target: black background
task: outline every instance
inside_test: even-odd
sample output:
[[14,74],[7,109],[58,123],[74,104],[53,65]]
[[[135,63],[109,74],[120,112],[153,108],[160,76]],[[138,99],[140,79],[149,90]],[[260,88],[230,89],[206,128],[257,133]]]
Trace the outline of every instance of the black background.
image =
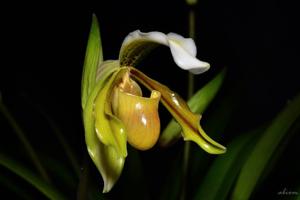
[[[87,2],[83,1],[66,5],[54,2],[35,3],[22,5],[17,3],[3,8],[8,12],[2,14],[3,49],[0,76],[0,90],[4,101],[29,134],[30,140],[39,141],[36,147],[54,155],[59,154],[60,149],[56,147],[50,132],[38,113],[37,107],[42,107],[55,121],[63,131],[68,140],[82,160],[85,154],[84,134],[81,121],[80,90],[81,76],[86,44],[90,26],[92,13],[96,14],[99,20],[105,59],[117,59],[120,46],[124,38],[129,32],[139,29],[144,32],[152,31],[175,32],[188,38],[188,14],[189,8],[184,1],[107,1]],[[242,87],[239,91],[238,105],[233,116],[231,128],[232,133],[228,136],[227,140],[234,136],[236,132],[247,130],[273,118],[283,106],[299,92],[299,65],[297,40],[299,36],[296,32],[299,23],[295,5],[288,1],[228,1],[202,0],[194,8],[196,12],[196,44],[198,48],[198,53],[197,57],[210,63],[211,67],[210,71],[196,77],[196,89],[200,87],[214,76],[222,67],[227,67],[228,71],[223,93],[227,94],[238,85]],[[167,48],[159,48],[148,57],[139,67],[143,71],[153,78],[162,82],[186,98],[187,93],[186,89],[187,73],[176,67]],[[12,133],[2,131],[9,127],[1,117],[1,145],[5,149],[11,149],[10,153],[19,155],[22,150]],[[282,164],[281,172],[278,176],[285,176],[284,171],[290,168]],[[282,187],[288,187],[288,179],[282,178]],[[150,157],[150,165],[158,161],[153,156],[146,155]],[[287,160],[291,160],[295,154],[287,154]],[[170,117],[162,111],[163,118]],[[151,150],[155,156],[159,150]],[[159,166],[154,166],[153,170],[159,170]]]

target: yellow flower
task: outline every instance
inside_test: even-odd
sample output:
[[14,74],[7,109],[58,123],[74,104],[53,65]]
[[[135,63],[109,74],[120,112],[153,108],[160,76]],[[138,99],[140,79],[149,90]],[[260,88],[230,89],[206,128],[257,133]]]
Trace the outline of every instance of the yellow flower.
[[[190,140],[195,142],[203,149],[209,153],[216,154],[224,153],[226,148],[214,141],[204,132],[199,123],[201,116],[191,112],[187,104],[179,95],[160,83],[150,78],[135,68],[135,67],[143,57],[155,47],[159,45],[164,45],[169,47],[174,60],[177,65],[183,69],[196,74],[202,73],[208,70],[210,66],[208,63],[201,61],[196,58],[196,47],[194,42],[191,38],[186,38],[174,33],[164,34],[160,32],[155,32],[143,33],[139,31],[135,31],[129,34],[125,39],[121,48],[118,60],[102,61],[100,34],[95,16],[94,19],[88,44],[82,84],[82,103],[86,142],[89,154],[95,164],[100,172],[104,181],[104,185],[103,192],[109,192],[118,179],[122,171],[127,153],[127,142],[135,148],[141,150],[146,150],[154,146],[159,138],[160,128],[160,121],[158,113],[159,101],[164,105],[175,119],[181,125],[183,140]],[[138,83],[143,85],[151,91],[150,97],[143,97],[141,88],[139,87]]]

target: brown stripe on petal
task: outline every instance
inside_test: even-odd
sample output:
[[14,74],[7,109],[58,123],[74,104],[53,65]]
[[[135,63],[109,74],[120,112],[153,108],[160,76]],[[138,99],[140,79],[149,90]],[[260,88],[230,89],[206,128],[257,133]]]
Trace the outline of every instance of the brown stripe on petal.
[[202,116],[192,113],[186,103],[179,95],[172,91],[167,87],[152,79],[148,77],[137,69],[130,67],[130,73],[136,80],[140,82],[146,87],[151,90],[156,90],[161,92],[161,98],[162,102],[176,120],[181,126],[183,129],[183,135],[186,140],[192,140],[202,147],[205,150],[210,153],[217,154],[225,152],[226,148],[209,138],[202,129],[199,123]]
[[149,40],[140,39],[140,40],[133,42],[132,42],[121,49],[120,58],[119,57],[121,67],[128,66],[135,66],[150,52],[156,47],[159,45]]

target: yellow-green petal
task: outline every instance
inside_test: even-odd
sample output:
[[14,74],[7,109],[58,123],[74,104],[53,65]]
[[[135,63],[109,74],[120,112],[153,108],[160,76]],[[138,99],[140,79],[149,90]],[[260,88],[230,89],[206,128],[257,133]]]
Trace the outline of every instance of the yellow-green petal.
[[[213,79],[209,82],[191,97],[187,103],[191,111],[195,113],[202,114],[206,109],[214,98],[218,92],[222,85],[225,76],[226,70],[224,69]],[[177,141],[180,137],[181,127],[173,118],[163,131],[159,140],[159,144],[164,147],[169,145],[172,144]]]
[[83,114],[85,133],[85,138],[88,151],[90,156],[100,173],[104,181],[104,185],[103,192],[109,192],[118,179],[122,171],[125,162],[125,158],[117,156],[114,149],[111,147],[106,146],[98,140],[95,130],[95,120],[93,114],[94,102],[97,95],[109,78],[118,68],[118,62],[105,62],[101,65],[107,65],[103,71],[101,78],[96,84],[88,99],[86,104],[83,110]]
[[101,142],[108,146],[113,147],[119,156],[120,157],[127,157],[126,135],[126,131],[123,123],[116,117],[112,113],[111,107],[112,97],[111,97],[114,86],[121,81],[124,74],[129,70],[122,68],[114,73],[105,84],[103,88],[99,92],[97,98],[95,99],[94,106],[95,127],[98,138]]
[[117,153],[113,147],[105,145],[99,141],[94,129],[94,123],[91,128],[93,128],[92,129],[88,131],[92,134],[86,134],[86,141],[88,149],[88,152],[90,156],[100,172],[101,175],[104,183],[103,192],[104,193],[109,192],[112,188],[118,179],[121,174],[125,161],[125,157],[120,157]]
[[138,70],[134,68],[130,68],[130,74],[149,89],[152,90],[158,90],[161,94],[161,100],[164,105],[169,111],[175,119],[181,126],[183,131],[182,133],[185,141],[191,140],[195,142],[203,149],[207,152],[213,154],[220,154],[226,152],[226,148],[220,144],[211,139],[204,131],[200,125],[201,115],[198,115],[191,112],[188,106],[185,102],[179,95],[172,91],[167,87],[148,77],[144,74]]

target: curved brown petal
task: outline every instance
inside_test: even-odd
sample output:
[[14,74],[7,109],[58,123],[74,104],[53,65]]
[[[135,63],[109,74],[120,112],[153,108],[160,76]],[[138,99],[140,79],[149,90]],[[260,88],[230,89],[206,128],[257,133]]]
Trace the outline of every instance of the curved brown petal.
[[135,79],[141,83],[146,87],[151,90],[158,90],[161,94],[161,100],[163,104],[168,110],[175,119],[182,127],[182,133],[185,140],[190,140],[195,142],[203,149],[209,153],[214,154],[220,154],[226,152],[226,148],[220,144],[211,139],[204,131],[200,125],[201,115],[198,115],[191,112],[188,106],[184,100],[177,94],[169,89],[169,88],[150,78],[135,68],[130,67],[130,73]]

